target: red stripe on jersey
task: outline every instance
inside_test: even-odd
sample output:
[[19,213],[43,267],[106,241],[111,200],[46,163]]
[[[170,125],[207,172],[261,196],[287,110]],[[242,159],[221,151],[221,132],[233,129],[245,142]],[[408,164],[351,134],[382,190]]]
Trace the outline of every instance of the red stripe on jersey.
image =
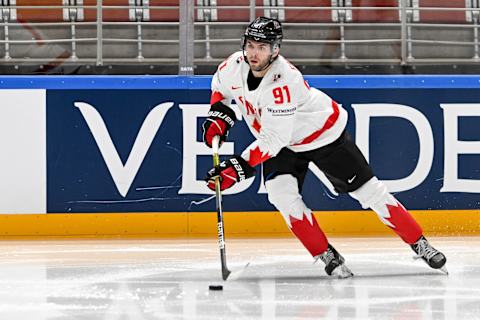
[[219,67],[220,72],[224,67],[225,69],[225,67],[230,59],[234,54],[231,54],[228,58],[224,60],[224,61]]
[[247,162],[248,162],[251,167],[254,167],[259,164],[271,158],[271,156],[267,153],[262,152],[258,146],[255,147],[257,148],[250,150],[249,154],[249,158]]
[[305,80],[304,79],[304,84],[309,91],[310,89],[310,87],[307,81]]
[[260,132],[261,128],[261,126],[259,122],[255,119],[254,120],[254,121],[252,125],[253,128],[258,132]]
[[328,118],[323,127],[302,140],[301,142],[294,144],[295,145],[307,144],[310,143],[315,140],[322,134],[327,130],[331,128],[335,124],[338,119],[339,115],[339,109],[337,103],[333,100],[332,99],[332,104],[333,112]]
[[219,70],[221,70],[227,65],[228,59],[228,58],[219,66]]
[[220,92],[216,91],[214,91],[211,96],[210,104],[212,105],[225,99],[225,98]]

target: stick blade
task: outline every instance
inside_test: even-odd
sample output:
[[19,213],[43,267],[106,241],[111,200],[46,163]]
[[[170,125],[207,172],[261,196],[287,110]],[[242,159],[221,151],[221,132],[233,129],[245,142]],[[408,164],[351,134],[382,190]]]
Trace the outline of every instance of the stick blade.
[[[250,264],[250,262],[248,262],[243,268],[236,271],[230,272],[229,277],[228,275],[228,280],[232,281],[236,280],[240,277],[241,277],[244,272]],[[225,278],[224,280],[226,280]]]
[[222,278],[225,282],[230,275],[231,275],[231,271],[226,268],[223,269],[222,267]]

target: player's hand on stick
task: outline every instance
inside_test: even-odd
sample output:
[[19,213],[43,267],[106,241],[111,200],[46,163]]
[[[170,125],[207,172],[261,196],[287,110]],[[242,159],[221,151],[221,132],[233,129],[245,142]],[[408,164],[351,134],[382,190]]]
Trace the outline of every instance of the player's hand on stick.
[[236,183],[254,176],[256,172],[254,168],[249,165],[246,160],[239,156],[236,155],[226,160],[221,162],[219,166],[209,170],[205,179],[207,185],[211,190],[215,190],[215,180],[218,176],[220,180],[220,188],[222,191],[231,187]]
[[208,114],[209,116],[203,124],[202,126],[203,132],[203,140],[208,147],[212,148],[212,141],[213,137],[218,135],[220,138],[220,145],[225,141],[228,135],[228,132],[234,124],[236,117],[235,112],[221,102],[217,102],[211,106],[210,110]]

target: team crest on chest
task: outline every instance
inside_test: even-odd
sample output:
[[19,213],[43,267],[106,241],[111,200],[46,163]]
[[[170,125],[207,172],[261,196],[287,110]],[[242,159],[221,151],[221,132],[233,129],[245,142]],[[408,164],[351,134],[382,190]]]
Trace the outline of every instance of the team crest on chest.
[[247,115],[255,114],[256,113],[255,108],[248,100],[244,99],[244,97],[240,96],[238,98],[240,102],[244,105],[247,111]]

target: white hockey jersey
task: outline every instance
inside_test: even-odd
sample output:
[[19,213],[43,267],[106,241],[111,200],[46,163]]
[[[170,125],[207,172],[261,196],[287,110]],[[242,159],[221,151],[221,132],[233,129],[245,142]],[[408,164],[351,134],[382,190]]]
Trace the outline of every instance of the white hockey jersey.
[[212,93],[211,104],[220,101],[229,107],[234,99],[256,140],[242,153],[242,157],[248,161],[250,165],[254,166],[276,155],[282,148],[286,147],[295,152],[300,152],[313,150],[326,145],[336,140],[341,134],[345,128],[348,116],[346,111],[328,96],[316,88],[310,88],[299,71],[283,57],[279,56],[272,64],[257,88],[251,91],[248,89],[247,78],[250,68],[244,61],[243,53],[240,51],[233,54],[219,66],[212,80]]

